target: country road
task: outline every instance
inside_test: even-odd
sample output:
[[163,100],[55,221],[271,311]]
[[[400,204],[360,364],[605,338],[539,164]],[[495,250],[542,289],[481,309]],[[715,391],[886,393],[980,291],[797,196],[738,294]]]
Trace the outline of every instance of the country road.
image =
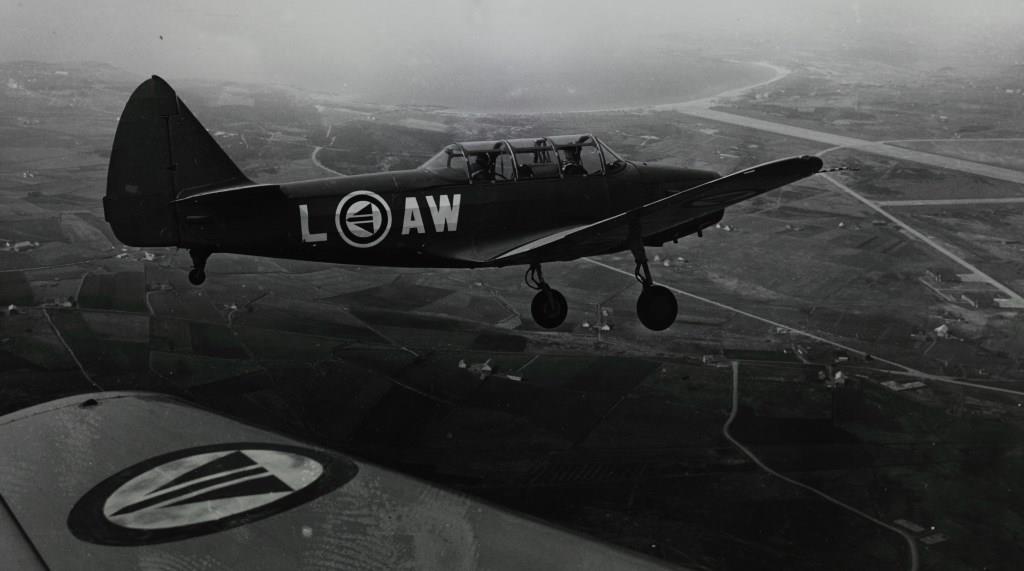
[[917,571],[920,567],[920,558],[915,538],[904,530],[883,521],[812,486],[785,475],[768,466],[750,449],[733,436],[731,429],[739,411],[740,369],[740,363],[732,360],[732,388],[730,413],[722,429],[723,436],[759,468],[773,477],[811,493],[849,512],[899,536],[906,543],[908,551],[908,571]]
[[[318,156],[319,152],[326,147],[322,146],[315,146],[311,154],[311,160],[315,166],[323,170],[336,176],[343,177],[348,175],[334,170],[327,167],[320,162]],[[336,137],[332,137],[333,125],[328,123],[325,138],[330,138],[330,145],[334,145]]]
[[314,165],[323,170],[336,176],[342,177],[347,176],[343,173],[334,170],[327,167],[320,162],[317,155],[324,147],[322,146],[315,146],[311,154],[311,160],[314,164]]

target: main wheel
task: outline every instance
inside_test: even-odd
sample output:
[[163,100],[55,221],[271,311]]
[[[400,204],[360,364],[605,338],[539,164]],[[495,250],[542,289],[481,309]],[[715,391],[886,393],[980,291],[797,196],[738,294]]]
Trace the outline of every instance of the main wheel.
[[546,287],[537,293],[533,299],[531,306],[532,315],[536,323],[542,327],[549,329],[557,327],[563,323],[567,315],[567,303],[565,298],[561,293],[556,290]]
[[672,292],[663,286],[655,286],[646,287],[639,297],[637,303],[637,313],[640,320],[648,329],[659,331],[666,329],[673,324],[677,315],[678,307],[676,299]]
[[202,284],[205,280],[205,271],[194,267],[189,273],[188,276],[190,283],[197,286]]

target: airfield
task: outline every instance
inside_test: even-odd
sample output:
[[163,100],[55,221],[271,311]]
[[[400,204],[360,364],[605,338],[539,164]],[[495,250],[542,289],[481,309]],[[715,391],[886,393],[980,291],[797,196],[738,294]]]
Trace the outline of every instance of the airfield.
[[956,67],[909,73],[822,61],[775,67],[776,78],[723,97],[647,108],[521,115],[467,113],[431,106],[373,105],[342,96],[236,84],[176,83],[180,95],[250,177],[268,182],[414,167],[450,141],[591,131],[630,159],[731,172],[786,155],[820,154],[835,170],[731,208],[718,228],[651,251],[655,279],[678,293],[680,318],[666,333],[647,332],[634,316],[637,285],[628,253],[545,266],[545,275],[569,300],[569,317],[557,331],[541,330],[528,318],[532,290],[523,285],[521,268],[467,271],[367,268],[227,255],[212,256],[205,286],[189,286],[187,252],[121,247],[103,220],[101,202],[111,141],[123,101],[141,78],[101,64],[1,64],[0,72],[0,347],[0,414],[63,395],[105,389],[142,389],[173,393],[225,414],[335,448],[592,536],[695,569],[1010,569],[1023,560],[1024,504],[1016,488],[1024,473],[1024,261],[1023,76],[998,69],[965,77]]

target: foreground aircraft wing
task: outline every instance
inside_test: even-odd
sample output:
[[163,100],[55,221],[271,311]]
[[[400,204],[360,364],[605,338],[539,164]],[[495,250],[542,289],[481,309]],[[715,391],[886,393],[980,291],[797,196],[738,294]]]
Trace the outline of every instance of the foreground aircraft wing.
[[99,393],[59,399],[0,418],[0,559],[4,569],[176,569],[663,569],[658,562],[561,530],[323,448],[304,443],[202,410],[170,397],[146,393]]
[[822,166],[821,158],[810,156],[800,156],[766,163],[708,182],[592,224],[566,230],[519,246],[488,261],[495,265],[525,264],[544,261],[566,261],[586,256],[628,249],[631,228],[637,227],[644,238],[655,236],[703,219],[729,206],[809,176],[819,171]]

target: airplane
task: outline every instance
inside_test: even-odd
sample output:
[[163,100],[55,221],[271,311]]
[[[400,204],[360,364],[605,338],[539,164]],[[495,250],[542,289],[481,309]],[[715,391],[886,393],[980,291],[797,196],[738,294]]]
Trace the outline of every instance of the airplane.
[[772,161],[725,176],[712,171],[657,165],[625,159],[592,134],[454,143],[414,169],[276,184],[257,184],[244,175],[164,80],[154,75],[134,90],[121,114],[110,157],[104,211],[116,237],[126,245],[142,247],[177,247],[189,250],[193,265],[188,277],[195,286],[204,282],[206,262],[212,254],[221,252],[359,265],[448,268],[483,268],[526,265],[525,283],[537,291],[530,308],[535,322],[546,329],[560,326],[569,311],[565,297],[545,281],[542,264],[629,250],[634,257],[636,278],[643,287],[635,308],[641,322],[652,331],[665,330],[675,321],[679,305],[670,290],[654,282],[645,250],[701,231],[721,221],[726,207],[817,173],[823,161],[810,155]]
[[4,569],[35,570],[196,569],[408,569],[439,570],[508,569],[651,570],[675,567],[427,483],[337,452],[233,420],[167,395],[134,391],[77,394],[0,416],[0,551]]

